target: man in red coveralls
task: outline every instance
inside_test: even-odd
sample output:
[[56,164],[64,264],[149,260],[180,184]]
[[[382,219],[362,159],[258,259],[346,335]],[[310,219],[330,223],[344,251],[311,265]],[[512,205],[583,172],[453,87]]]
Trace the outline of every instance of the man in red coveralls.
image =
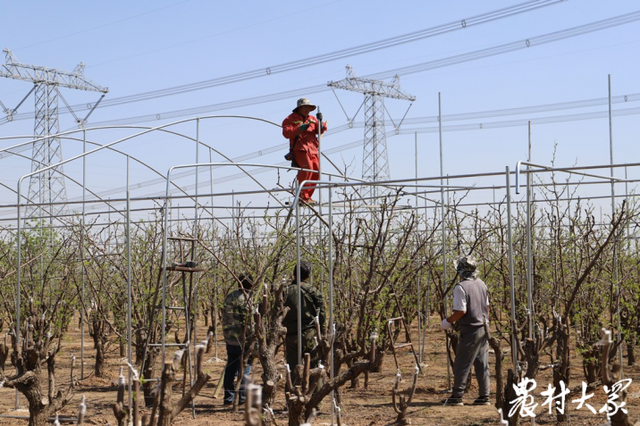
[[[282,128],[283,137],[290,139],[290,153],[293,153],[293,158],[298,167],[316,171],[316,172],[299,170],[297,176],[298,184],[306,180],[319,180],[319,154],[318,150],[319,146],[318,133],[319,124],[317,119],[309,113],[317,108],[308,98],[302,98],[297,101],[297,105],[293,112],[283,121]],[[315,184],[306,184],[300,194],[300,201],[311,205],[316,203],[311,197],[315,189]],[[322,134],[327,130],[326,123],[323,123]]]

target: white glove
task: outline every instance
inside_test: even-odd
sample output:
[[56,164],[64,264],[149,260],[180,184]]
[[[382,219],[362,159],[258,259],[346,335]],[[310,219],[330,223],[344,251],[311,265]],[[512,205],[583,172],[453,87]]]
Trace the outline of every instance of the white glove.
[[447,330],[452,329],[452,324],[448,322],[446,318],[442,321],[441,325],[441,329],[443,330]]

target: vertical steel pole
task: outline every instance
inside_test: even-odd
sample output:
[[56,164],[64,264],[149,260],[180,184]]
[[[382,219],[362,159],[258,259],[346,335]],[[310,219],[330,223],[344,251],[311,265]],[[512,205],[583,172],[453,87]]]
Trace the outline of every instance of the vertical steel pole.
[[[316,117],[318,121],[319,128],[318,129],[318,174],[316,180],[322,180],[321,175],[321,169],[322,171],[321,164],[321,150],[322,146],[321,145],[322,134],[323,116],[321,112],[320,113],[320,108],[321,107],[317,106],[317,112]],[[321,191],[318,191],[318,200],[319,208],[321,209],[322,202]],[[320,209],[320,215],[321,211]]]
[[[219,361],[218,354],[218,336],[217,332],[218,304],[217,273],[217,267],[218,265],[216,260],[214,271],[213,279],[214,293],[214,302],[213,306],[214,316],[212,320],[213,331],[214,349],[214,358]],[[210,176],[211,207],[212,223],[212,231],[215,237],[215,213],[214,209],[213,182],[213,168],[210,164],[209,168]],[[209,159],[210,163],[213,163],[213,153],[212,149],[209,149]]]
[[[612,179],[614,176],[614,170],[613,166],[614,162],[613,145],[613,133],[612,110],[612,97],[611,80],[611,76],[609,73],[608,78],[608,109],[609,131],[609,139],[610,161],[611,169],[610,167],[610,172]],[[615,211],[615,187],[613,179],[611,181],[611,193],[612,215]]]
[[[81,380],[84,379],[84,328],[85,320],[84,316],[85,306],[85,276],[84,253],[85,212],[86,192],[86,155],[83,155],[82,164],[82,215],[81,219],[82,227],[80,235],[81,276],[81,286],[80,331],[80,338],[81,342],[80,351],[80,374]],[[83,129],[83,154],[86,154],[86,129]]]
[[[423,323],[422,314],[421,291],[421,283],[419,275],[417,279],[418,317],[418,348],[420,356],[419,357],[420,362],[424,361],[422,358],[423,346],[422,335]],[[415,191],[416,215],[419,201],[417,185],[418,185],[418,132],[414,132],[414,158],[415,156],[414,170],[416,187]]]
[[[22,231],[21,220],[21,193],[20,189],[23,178],[20,178],[17,187],[17,244],[16,287],[16,343],[19,349],[20,348],[21,342],[21,331],[20,327],[21,321],[21,255],[22,239],[21,235]],[[19,409],[19,393],[16,388],[15,395],[15,410]]]
[[[300,216],[299,196],[293,201],[295,202],[296,214],[296,266],[297,300],[298,301],[297,318],[298,355],[298,364],[301,364],[302,360],[302,335],[301,324],[302,318],[301,309],[301,275],[300,266],[301,258],[300,223],[299,214]],[[298,188],[298,193],[300,193],[301,187]],[[296,366],[288,366],[292,369]]]
[[214,328],[213,336],[214,342],[214,358],[216,362],[220,362],[221,360],[218,356],[217,330],[218,326],[217,318],[218,318],[218,283],[217,276],[218,278],[218,261],[215,259],[213,276],[214,296],[214,317],[212,321],[212,324]]
[[429,274],[426,274],[426,296],[425,315],[426,319],[425,326],[423,333],[423,352],[426,348],[426,333],[428,329],[430,322],[430,283]]
[[[320,111],[320,107],[318,106],[318,111],[316,115],[318,122],[318,165],[318,176],[314,179],[321,181],[322,179],[320,163],[321,155],[321,145],[322,129],[323,117]],[[323,216],[322,197],[320,189],[317,190],[318,204],[318,211],[321,218]],[[324,232],[323,225],[322,221],[318,221],[318,229],[319,241],[323,241],[324,237],[323,236]],[[321,292],[324,292],[324,284],[325,280],[320,276],[320,285],[319,287]],[[322,258],[324,258],[324,247],[321,245],[319,245],[319,250]],[[311,235],[311,226],[309,229]]]
[[416,190],[415,196],[416,208],[418,208],[418,203],[419,201],[417,185],[418,183],[418,132],[414,132],[414,143],[415,159],[415,163],[414,167],[415,167]]
[[[614,169],[613,130],[612,107],[612,91],[611,76],[609,73],[608,78],[608,108],[609,130],[610,166],[611,182],[611,195],[612,221],[615,213],[615,196]],[[616,286],[616,314],[618,321],[618,340],[622,342],[622,337],[620,321],[620,294],[621,294],[618,269],[618,245],[619,241],[618,234],[616,230],[616,235],[614,236],[613,253],[613,279]],[[618,351],[620,367],[621,378],[624,378],[623,360],[622,345],[619,345]]]
[[506,185],[507,209],[507,226],[508,248],[510,283],[511,307],[511,317],[512,325],[511,329],[512,353],[512,360],[514,368],[514,373],[518,375],[519,368],[517,359],[516,334],[516,313],[515,298],[514,275],[513,248],[512,234],[511,211],[510,179],[510,171],[508,165],[506,168]]
[[[188,340],[189,344],[188,353],[191,358],[189,376],[190,374],[190,385],[193,386],[194,380],[194,372],[196,360],[195,350],[197,339],[197,289],[199,281],[197,273],[190,275],[190,282],[194,284],[190,291],[192,292],[186,300],[190,301],[190,305],[186,306],[187,324],[191,324],[193,329],[193,337],[189,336]],[[195,190],[194,213],[194,227],[193,234],[195,241],[192,247],[192,260],[196,262],[199,236],[198,205],[199,201],[199,152],[200,140],[199,136],[200,126],[200,118],[198,117],[196,121],[196,147],[195,151],[196,156],[195,177]],[[192,414],[192,418],[196,418],[195,403],[195,398],[191,401]],[[189,316],[192,309],[194,314],[193,321],[189,321]]]
[[[426,328],[428,328],[430,323],[430,285],[429,274],[426,274],[427,285],[426,302]],[[427,220],[428,210],[426,192],[425,190],[424,210],[425,212],[425,230],[427,226]],[[426,332],[425,334],[425,341],[426,339]]]
[[417,312],[418,324],[418,353],[419,351],[418,358],[420,363],[423,363],[422,354],[422,312],[421,288],[421,281],[419,276],[417,276],[417,308],[418,314]]
[[167,261],[168,239],[169,215],[171,211],[170,201],[169,197],[170,191],[172,167],[168,170],[166,180],[165,206],[163,219],[164,223],[162,246],[161,272],[162,274],[162,322],[161,331],[162,365],[164,366],[166,359],[166,328],[167,304]]
[[[444,181],[443,158],[442,118],[441,94],[439,91],[438,96],[438,112],[439,110],[438,119],[439,143],[440,170],[441,200],[441,212],[442,248],[442,264],[443,268],[442,281],[442,287],[445,288],[447,281],[446,247],[446,235],[444,197]],[[447,359],[447,377],[448,391],[451,387],[451,366]],[[446,307],[445,309],[445,315],[446,313]]]
[[[329,245],[328,250],[329,280],[329,325],[331,331],[332,329],[334,318],[334,289],[333,274],[334,270],[333,253],[333,225],[332,202],[332,189],[329,185],[328,198],[328,205],[329,211],[328,220],[329,226],[328,241]],[[330,350],[331,354],[331,362],[333,366],[333,342],[331,339],[331,346]],[[333,369],[330,370],[330,379],[333,379]],[[329,176],[329,180],[331,181],[331,176]]]
[[[334,269],[333,256],[333,227],[332,186],[329,184],[328,191],[328,205],[329,213],[328,220],[329,224],[328,239],[329,284],[329,328],[328,332],[330,345],[329,352],[329,374],[330,380],[334,380],[334,335],[335,331],[334,322],[334,290],[333,273]],[[332,389],[331,397],[332,423],[335,416],[335,412],[336,408],[334,403],[335,399],[335,391]],[[333,180],[332,179],[331,175],[329,175],[329,181]]]
[[[526,205],[526,226],[527,248],[527,268],[526,272],[527,286],[528,322],[529,326],[529,338],[533,339],[534,335],[534,314],[532,289],[533,287],[533,273],[532,250],[532,232],[531,209],[531,172],[527,174]],[[528,123],[528,162],[531,163],[532,154],[531,131],[531,120]],[[536,425],[535,418],[532,418],[531,423],[532,425]],[[527,165],[527,171],[529,172],[531,169],[529,165]]]
[[441,94],[439,91],[438,98],[438,103],[439,113],[438,117],[439,139],[439,150],[440,172],[441,198],[442,238],[443,271],[443,286],[446,285],[447,279],[446,250],[446,237],[445,214],[444,185],[443,151],[442,122],[442,115]]
[[[200,141],[199,137],[200,125],[200,118],[197,118],[196,123],[196,156],[195,191],[194,214],[194,229],[193,233],[196,241],[193,247],[192,260],[195,261],[197,257],[197,251],[199,236],[199,218],[198,214],[199,194],[199,173],[200,167],[196,164],[199,164],[199,149]],[[197,341],[197,299],[196,301],[197,294],[196,290],[198,286],[198,273],[193,278],[194,286],[192,290],[193,294],[192,302],[194,311],[193,332],[192,346],[194,349]],[[192,359],[193,360],[192,369],[195,368],[195,351],[189,351],[193,354]]]
[[[531,209],[531,174],[527,173],[526,211],[527,218],[526,219],[527,256],[527,283],[528,305],[529,329],[529,338],[533,338],[534,328],[533,295],[532,296],[533,286],[533,273],[532,250],[532,232]],[[531,120],[528,123],[528,162],[531,162],[532,147],[531,138]],[[531,170],[528,164],[527,169],[528,173]]]
[[[129,156],[127,156],[127,173],[126,196],[126,241],[127,263],[127,355],[129,364],[133,366],[132,347],[132,278],[131,243],[131,232],[130,228],[131,216],[130,195],[129,186]],[[133,395],[132,382],[133,376],[130,368],[128,371],[128,398],[130,410],[130,414],[132,409]],[[132,420],[131,413],[128,417]]]

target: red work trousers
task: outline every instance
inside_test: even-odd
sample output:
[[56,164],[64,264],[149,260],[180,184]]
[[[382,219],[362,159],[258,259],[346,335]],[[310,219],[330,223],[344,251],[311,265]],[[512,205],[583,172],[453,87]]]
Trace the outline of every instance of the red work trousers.
[[[319,158],[317,153],[311,153],[304,151],[294,151],[294,157],[298,167],[318,171],[319,169]],[[302,171],[298,171],[297,180],[299,185],[306,180],[319,180],[319,174],[315,172]],[[305,202],[310,200],[313,193],[314,193],[316,185],[307,183],[304,187],[300,194],[300,200]]]

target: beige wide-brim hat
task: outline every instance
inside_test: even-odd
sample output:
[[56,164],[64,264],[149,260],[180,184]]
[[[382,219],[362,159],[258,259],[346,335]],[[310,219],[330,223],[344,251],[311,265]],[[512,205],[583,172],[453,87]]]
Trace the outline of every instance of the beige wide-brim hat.
[[302,98],[298,99],[296,108],[294,109],[293,110],[294,113],[299,107],[304,106],[311,106],[312,108],[311,112],[312,111],[316,109],[316,105],[315,105],[307,98]]
[[468,272],[474,272],[477,268],[477,262],[475,258],[469,255],[467,256],[461,256],[455,261],[455,265],[456,269],[459,273]]

